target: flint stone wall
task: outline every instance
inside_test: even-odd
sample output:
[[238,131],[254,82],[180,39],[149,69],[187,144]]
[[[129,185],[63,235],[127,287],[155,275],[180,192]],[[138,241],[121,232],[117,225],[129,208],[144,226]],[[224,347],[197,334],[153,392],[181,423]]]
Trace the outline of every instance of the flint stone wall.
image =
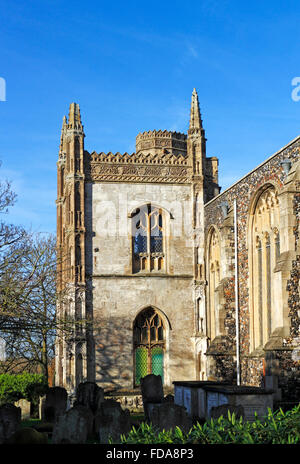
[[[238,231],[239,294],[239,316],[240,338],[241,370],[242,383],[247,385],[264,386],[264,352],[258,353],[250,353],[250,325],[249,302],[249,272],[247,235],[250,204],[254,194],[264,185],[270,183],[277,186],[279,194],[284,187],[284,183],[287,177],[280,162],[287,158],[294,164],[299,160],[300,142],[299,137],[287,146],[220,195],[205,205],[205,236],[207,237],[211,226],[215,226],[220,231],[226,223],[233,227],[233,200],[237,199]],[[233,357],[235,348],[234,269],[234,245],[233,228],[231,234],[229,226],[229,233],[227,245],[231,250],[231,262],[228,267],[229,271],[227,287],[223,295],[223,306],[226,312],[221,349],[213,349],[214,340],[207,353],[211,367],[211,375],[216,380],[232,380],[235,376],[235,362]],[[300,260],[298,255],[290,267],[290,278],[287,283],[290,326],[290,335],[283,340],[280,350],[274,350],[280,362],[280,369],[282,374],[279,379],[279,387],[283,389],[284,395],[289,395],[288,385],[299,379],[299,361],[293,359],[291,352],[299,335],[300,320],[299,315],[299,286]],[[291,193],[293,197],[293,213],[296,219],[296,225],[294,229],[295,241],[295,250],[299,248],[299,233],[300,193]],[[220,206],[226,200],[229,205],[229,213],[227,219],[223,217]],[[299,180],[295,187],[300,189]],[[289,383],[288,378],[294,380]]]

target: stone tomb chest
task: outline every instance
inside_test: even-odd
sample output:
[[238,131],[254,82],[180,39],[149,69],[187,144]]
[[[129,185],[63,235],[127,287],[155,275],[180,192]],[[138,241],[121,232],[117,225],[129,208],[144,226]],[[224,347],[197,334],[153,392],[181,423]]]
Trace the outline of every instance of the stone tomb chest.
[[220,382],[208,381],[173,381],[174,387],[174,403],[185,407],[189,415],[193,417],[205,418],[205,391],[202,389],[206,386],[219,385],[226,385]]
[[211,418],[211,411],[213,407],[217,407],[222,405],[235,406],[242,406],[244,411],[244,420],[249,421],[255,420],[255,412],[257,412],[258,418],[262,418],[268,414],[268,408],[273,409],[273,391],[263,389],[258,387],[229,385],[224,383],[208,381],[178,381],[174,383],[174,402],[179,405],[184,406],[191,417],[207,420]]

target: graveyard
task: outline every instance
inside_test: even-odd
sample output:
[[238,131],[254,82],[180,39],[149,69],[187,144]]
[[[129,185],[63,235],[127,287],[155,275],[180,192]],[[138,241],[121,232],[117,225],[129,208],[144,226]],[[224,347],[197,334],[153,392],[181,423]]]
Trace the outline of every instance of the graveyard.
[[164,392],[160,376],[151,374],[141,379],[141,402],[139,398],[127,403],[129,409],[121,405],[120,397],[106,394],[102,388],[93,382],[84,382],[78,385],[75,396],[69,397],[64,387],[52,387],[40,398],[38,417],[33,418],[30,412],[30,404],[25,398],[13,403],[5,403],[0,406],[0,444],[10,445],[25,444],[52,444],[56,445],[65,444],[138,444],[161,443],[193,444],[226,443],[300,443],[300,404],[287,411],[280,409],[273,411],[273,400],[272,391],[247,387],[238,387],[219,382],[174,382],[174,395]]

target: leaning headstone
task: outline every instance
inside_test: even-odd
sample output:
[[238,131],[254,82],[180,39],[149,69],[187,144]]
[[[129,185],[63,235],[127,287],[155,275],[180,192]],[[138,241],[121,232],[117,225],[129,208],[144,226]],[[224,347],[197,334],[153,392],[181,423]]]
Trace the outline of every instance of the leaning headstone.
[[31,409],[31,404],[28,400],[24,399],[20,399],[19,401],[14,403],[15,405],[16,406],[21,408],[21,418],[22,420],[31,418],[30,417]]
[[52,443],[55,444],[69,443],[72,444],[82,444],[86,443],[87,439],[92,432],[93,426],[93,415],[89,408],[81,405],[77,405],[67,411],[63,414],[59,416],[54,425],[52,435]]
[[9,444],[39,444],[37,445],[43,444],[47,444],[48,442],[48,437],[47,433],[43,433],[36,431],[34,428],[26,427],[17,431],[8,439],[6,443]]
[[149,418],[151,423],[156,426],[161,430],[168,430],[173,429],[177,426],[186,433],[189,431],[192,426],[192,419],[188,415],[186,409],[182,406],[169,402],[165,402],[161,404],[156,404],[150,412],[150,416]]
[[149,374],[141,379],[141,390],[144,410],[145,416],[149,422],[150,416],[150,412],[153,407],[153,405],[158,403],[162,403],[164,396],[161,376],[159,375],[157,376],[153,374]]
[[17,430],[19,428],[21,421],[21,409],[13,404],[7,403],[0,406],[0,443],[2,443],[9,439]]
[[212,419],[216,419],[222,416],[226,419],[228,418],[228,413],[229,411],[231,416],[234,412],[236,418],[244,417],[244,410],[243,406],[239,405],[235,405],[223,404],[218,406],[212,407],[211,411],[210,416]]
[[95,414],[100,405],[104,400],[104,390],[95,383],[93,382],[84,382],[79,384],[76,390],[76,400],[74,405],[82,405],[87,407]]
[[99,434],[99,439],[101,444],[108,444],[110,436],[114,441],[120,441],[120,434],[126,434],[130,431],[131,427],[130,414],[128,409],[123,410],[119,402],[109,399],[101,403],[95,417],[95,429]]
[[43,410],[43,414],[42,419],[47,422],[55,422],[57,417],[65,412],[67,408],[67,397],[68,399],[67,391],[62,387],[52,387],[47,391]]

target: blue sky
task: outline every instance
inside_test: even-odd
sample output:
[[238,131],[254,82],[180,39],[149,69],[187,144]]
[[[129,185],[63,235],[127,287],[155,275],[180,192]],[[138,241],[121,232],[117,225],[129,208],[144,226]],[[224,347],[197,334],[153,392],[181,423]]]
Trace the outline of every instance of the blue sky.
[[85,146],[88,151],[134,152],[137,132],[160,128],[187,132],[192,89],[197,88],[207,139],[207,156],[219,156],[220,185],[225,189],[283,146],[300,134],[300,102],[292,99],[292,79],[300,75],[299,47],[300,31],[299,25],[300,3],[295,1],[200,1],[100,1],[0,1],[1,22],[0,35],[1,52],[0,75],[6,81],[6,101],[0,101],[0,178],[9,178],[19,199],[7,216],[7,220],[44,232],[56,232],[56,166],[62,118],[68,111],[69,104],[74,101],[80,104],[86,136]]

